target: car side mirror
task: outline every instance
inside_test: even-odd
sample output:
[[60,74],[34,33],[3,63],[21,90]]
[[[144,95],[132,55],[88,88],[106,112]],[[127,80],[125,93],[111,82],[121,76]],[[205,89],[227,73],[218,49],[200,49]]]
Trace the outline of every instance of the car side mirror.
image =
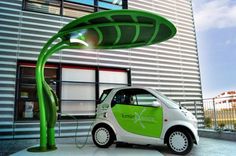
[[152,106],[155,107],[160,107],[161,105],[162,104],[158,101],[153,101]]

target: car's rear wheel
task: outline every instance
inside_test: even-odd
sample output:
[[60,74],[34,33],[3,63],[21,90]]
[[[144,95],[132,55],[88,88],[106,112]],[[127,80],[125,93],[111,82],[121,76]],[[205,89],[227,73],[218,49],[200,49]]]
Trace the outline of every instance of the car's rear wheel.
[[93,141],[95,145],[102,148],[106,148],[110,146],[114,143],[114,134],[112,130],[109,126],[102,125],[94,128],[92,133]]
[[187,131],[180,130],[176,130],[169,133],[168,137],[168,141],[167,144],[169,148],[170,148],[173,153],[177,154],[184,155],[190,152],[193,146],[193,140],[191,136]]

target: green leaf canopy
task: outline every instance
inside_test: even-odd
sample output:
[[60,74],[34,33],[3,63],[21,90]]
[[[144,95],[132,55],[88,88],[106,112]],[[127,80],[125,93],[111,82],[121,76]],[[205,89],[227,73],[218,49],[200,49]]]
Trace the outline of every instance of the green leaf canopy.
[[169,39],[173,37],[176,33],[176,29],[174,25],[169,21],[163,17],[152,13],[135,10],[110,10],[96,13],[85,16],[77,19],[64,26],[60,31],[62,40],[79,39],[84,41],[89,44],[89,48],[96,49],[111,49],[128,48],[144,46],[153,44],[161,42]]

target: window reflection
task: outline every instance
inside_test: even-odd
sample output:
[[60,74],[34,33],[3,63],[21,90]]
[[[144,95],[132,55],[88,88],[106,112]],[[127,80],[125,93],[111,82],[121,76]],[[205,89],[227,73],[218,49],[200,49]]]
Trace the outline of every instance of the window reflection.
[[94,12],[106,10],[110,10],[127,9],[127,0],[24,0],[23,10],[24,8],[24,10],[37,12],[56,15],[72,17],[80,17],[88,14]]
[[[18,91],[18,96],[17,101],[18,105],[17,106],[16,119],[19,120],[31,120],[33,119],[38,120],[39,118],[39,110],[37,92],[36,88],[35,71],[35,67],[36,66],[27,64],[28,65],[22,64],[19,67]],[[56,93],[58,93],[57,90],[57,83],[53,83],[58,81],[58,77],[57,74],[58,68],[55,66],[51,67],[46,67],[45,70],[45,78],[47,82]]]

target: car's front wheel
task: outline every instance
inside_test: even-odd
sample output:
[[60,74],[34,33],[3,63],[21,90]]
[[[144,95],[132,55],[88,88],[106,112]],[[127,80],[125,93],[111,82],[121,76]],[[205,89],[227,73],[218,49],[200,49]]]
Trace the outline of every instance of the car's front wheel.
[[106,148],[112,145],[114,141],[114,134],[112,130],[109,126],[102,125],[94,128],[92,133],[93,141],[95,145],[102,148]]
[[168,136],[168,140],[167,144],[169,148],[170,148],[173,153],[181,155],[184,155],[190,152],[193,146],[193,140],[191,136],[187,131],[179,130],[174,130],[176,131],[172,131]]

